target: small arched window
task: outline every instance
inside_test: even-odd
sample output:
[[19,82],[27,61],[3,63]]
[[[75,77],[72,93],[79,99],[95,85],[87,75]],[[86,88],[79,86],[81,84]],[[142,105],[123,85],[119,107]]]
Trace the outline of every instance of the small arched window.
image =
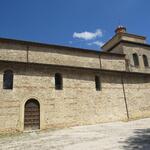
[[5,70],[7,71],[4,71],[3,78],[3,89],[13,89],[13,71],[9,70]]
[[133,55],[134,66],[139,66],[139,61],[138,56],[135,52]]
[[148,61],[148,59],[146,55],[143,55],[143,58],[144,66],[147,67],[149,66]]
[[55,76],[55,89],[58,90],[62,90],[63,88],[63,84],[62,75],[60,73],[56,73]]
[[101,90],[101,86],[100,77],[99,76],[95,76],[95,85],[96,91],[100,91]]

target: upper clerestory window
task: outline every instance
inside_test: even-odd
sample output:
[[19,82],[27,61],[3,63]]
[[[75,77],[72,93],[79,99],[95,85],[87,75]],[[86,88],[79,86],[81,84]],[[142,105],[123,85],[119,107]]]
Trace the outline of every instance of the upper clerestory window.
[[144,66],[147,67],[149,66],[148,59],[146,55],[143,55],[143,58]]
[[55,89],[58,90],[62,90],[63,88],[63,82],[62,75],[60,73],[56,73],[55,76]]
[[3,76],[3,89],[13,89],[13,71],[9,70],[5,70]]
[[95,76],[95,85],[96,91],[100,91],[101,89],[101,84],[100,77],[99,76]]

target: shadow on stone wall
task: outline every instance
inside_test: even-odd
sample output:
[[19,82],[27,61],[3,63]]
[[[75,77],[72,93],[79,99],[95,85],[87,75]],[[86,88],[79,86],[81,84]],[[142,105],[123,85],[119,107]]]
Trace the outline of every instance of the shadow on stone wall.
[[135,130],[134,135],[135,136],[129,137],[125,142],[125,146],[124,144],[123,149],[128,150],[150,150],[150,128],[146,129],[139,129]]

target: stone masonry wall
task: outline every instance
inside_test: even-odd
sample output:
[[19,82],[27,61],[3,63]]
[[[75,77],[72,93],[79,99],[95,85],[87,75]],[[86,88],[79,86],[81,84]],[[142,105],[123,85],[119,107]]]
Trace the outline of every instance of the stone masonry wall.
[[94,68],[98,68],[100,67],[99,56],[98,54],[93,52],[93,53],[75,51],[62,49],[51,48],[47,48],[34,46],[30,46],[29,52],[28,54],[29,62],[34,63],[49,64],[56,65],[73,66],[79,67]]
[[[120,75],[113,73],[102,73],[90,71],[71,69],[58,68],[54,68],[37,65],[24,65],[18,64],[0,63],[0,82],[1,86],[0,91],[0,104],[1,108],[0,121],[0,130],[3,131],[16,130],[23,131],[24,119],[24,105],[27,100],[31,98],[35,98],[40,102],[41,124],[41,129],[44,129],[54,127],[63,127],[79,125],[91,124],[121,120],[127,120],[126,112],[122,87],[120,77]],[[8,68],[14,70],[14,86],[13,90],[6,90],[2,89],[3,79],[3,71]],[[63,90],[55,90],[54,79],[54,74],[57,72],[62,73],[63,79]],[[102,91],[96,91],[95,86],[95,75],[100,75],[101,79],[102,87]]]
[[9,43],[4,43],[0,42],[0,60],[11,61],[26,62],[27,60],[27,49],[26,45],[17,44]]
[[[57,49],[38,46],[28,46],[24,44],[4,43],[0,43],[0,132],[5,131],[24,131],[24,106],[26,101],[32,98],[38,100],[40,104],[40,129],[42,129],[80,125],[92,124],[122,120],[124,121],[128,120],[127,115],[127,111],[129,114],[129,119],[134,119],[139,118],[150,117],[150,110],[149,112],[150,105],[149,101],[150,93],[150,79],[149,75],[142,75],[124,72],[124,74],[118,71],[125,71],[125,59],[122,55],[104,54],[100,54],[93,52],[67,50],[63,49]],[[133,62],[131,58],[133,52],[137,52],[140,59],[140,68],[131,67],[129,71],[137,72],[150,73],[149,68],[145,68],[141,58],[142,54],[146,54],[149,58],[150,54],[147,48],[146,48],[127,45],[123,47],[124,52],[131,61],[131,66]],[[11,69],[14,73],[14,86],[13,90],[3,90],[3,72],[7,69]],[[63,90],[55,90],[55,84],[54,77],[55,73],[61,73],[63,77]],[[100,75],[102,91],[96,91],[95,86],[95,75]],[[78,68],[83,67],[82,70]],[[119,72],[112,72],[117,71]]]
[[[125,44],[123,47],[124,54],[126,54],[126,60],[127,58],[130,62],[129,61],[130,66],[129,67],[131,72],[139,72],[150,73],[150,67],[145,67],[144,65],[143,58],[142,56],[145,55],[147,56],[149,64],[150,65],[150,52],[150,48],[145,47],[133,44]],[[137,67],[134,66],[133,58],[133,54],[136,53],[138,55],[139,61],[139,66]]]
[[101,55],[100,58],[101,68],[100,66],[101,69],[112,70],[125,71],[126,69],[126,65],[124,57],[121,57],[109,55]]
[[[86,52],[86,50],[82,50],[80,51],[78,50],[66,49],[50,47],[38,46],[28,45],[16,43],[8,43],[0,42],[0,60],[8,61],[25,62],[30,63],[47,64],[63,66],[79,67],[95,69],[100,69],[98,68],[102,67],[102,69],[116,70],[125,70],[125,61],[124,57],[119,55],[105,54],[98,52]],[[101,55],[102,62],[100,66],[100,60],[99,55]]]
[[[41,116],[40,121],[40,129],[54,128],[59,127],[66,127],[78,125],[94,124],[98,123],[116,121],[120,120],[125,121],[127,120],[127,113],[126,109],[122,82],[120,73],[105,72],[76,69],[70,69],[57,67],[53,67],[42,65],[21,64],[9,63],[4,63],[0,62],[0,86],[1,84],[0,93],[0,131],[11,131],[15,130],[24,131],[24,106],[25,102],[31,98],[34,98],[38,100],[40,104],[40,112]],[[150,93],[149,94],[150,84],[150,78],[147,76],[139,76],[135,75],[126,75],[123,80],[124,82],[125,94],[127,102],[130,120],[131,119],[141,118],[150,116],[150,112],[149,110],[150,104],[148,100]],[[8,68],[14,70],[14,86],[13,90],[5,90],[2,88],[3,82],[3,71]],[[58,72],[62,74],[63,78],[63,90],[55,90],[54,75]],[[95,80],[94,82],[95,75],[100,75],[101,80],[102,91],[96,91],[95,86]]]
[[128,107],[129,114],[129,118],[132,119],[137,119],[141,118],[150,117],[150,84],[150,76],[136,75],[126,75],[124,78],[124,82],[126,98]]

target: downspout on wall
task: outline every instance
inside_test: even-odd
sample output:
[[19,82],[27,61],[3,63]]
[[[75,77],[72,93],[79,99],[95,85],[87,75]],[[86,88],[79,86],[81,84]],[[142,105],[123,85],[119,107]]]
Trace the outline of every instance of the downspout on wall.
[[124,83],[124,78],[122,73],[121,75],[121,80],[123,92],[124,100],[126,109],[127,119],[129,120],[130,119],[129,115],[128,106],[126,95]]

